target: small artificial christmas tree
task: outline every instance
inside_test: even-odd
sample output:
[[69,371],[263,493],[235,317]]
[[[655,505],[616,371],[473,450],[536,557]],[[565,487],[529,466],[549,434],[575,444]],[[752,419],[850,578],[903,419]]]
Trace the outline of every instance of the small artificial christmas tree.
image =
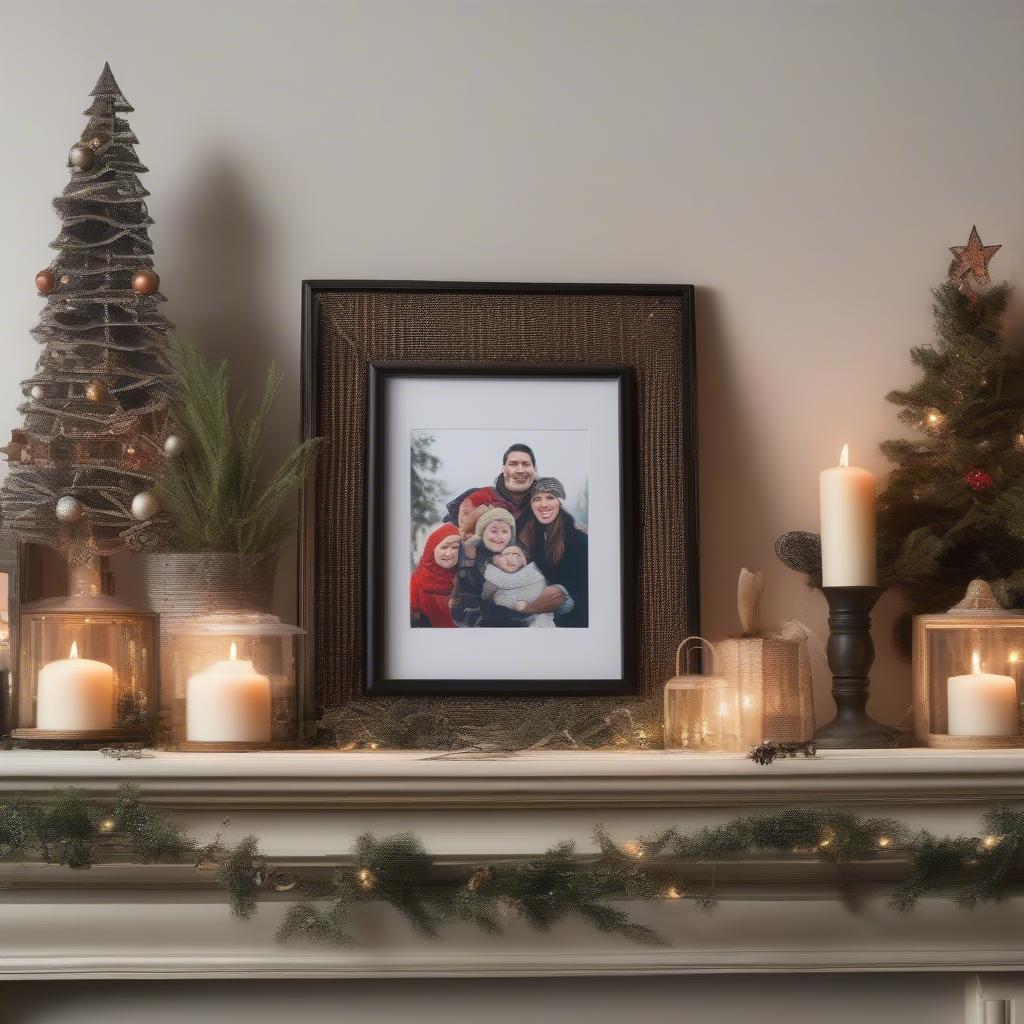
[[[1004,327],[1011,290],[1005,283],[992,287],[987,267],[999,246],[983,246],[975,227],[966,246],[954,246],[948,281],[934,290],[935,344],[912,348],[911,359],[924,373],[910,389],[890,391],[886,399],[901,407],[899,418],[921,432],[920,439],[885,441],[881,449],[896,464],[878,501],[880,583],[901,589],[912,614],[945,611],[960,599],[973,578],[988,579],[1004,607],[1024,606],[1024,352],[1005,341]],[[909,646],[909,614],[898,629],[905,646]]]
[[22,540],[48,544],[61,550],[72,564],[96,564],[97,557],[125,549],[142,550],[160,543],[158,505],[150,490],[166,452],[175,452],[174,438],[167,439],[167,409],[172,380],[166,353],[170,322],[159,313],[159,280],[153,268],[146,195],[137,175],[146,171],[133,148],[138,140],[122,115],[132,111],[106,64],[91,95],[87,126],[70,152],[71,181],[54,204],[63,226],[52,246],[59,254],[36,278],[37,289],[48,298],[34,335],[45,346],[33,376],[22,383],[26,401],[18,408],[25,420],[4,449],[10,467],[0,495],[0,510],[6,525]]

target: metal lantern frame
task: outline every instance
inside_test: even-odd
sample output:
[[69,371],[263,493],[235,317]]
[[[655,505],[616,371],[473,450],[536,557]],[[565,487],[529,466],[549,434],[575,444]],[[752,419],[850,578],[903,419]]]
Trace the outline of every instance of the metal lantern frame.
[[[1018,733],[1004,736],[974,735],[949,735],[948,730],[948,679],[951,674],[969,674],[972,669],[968,649],[981,651],[988,668],[1016,665],[1010,654],[1016,649],[1024,659],[1024,613],[978,611],[970,609],[953,609],[945,613],[916,616],[914,620],[913,661],[914,696],[913,701],[914,729],[917,742],[926,747],[949,749],[1000,749],[1024,747],[1024,734],[1021,730],[1021,702],[1024,697],[1024,660],[1020,662],[1019,669],[998,673],[1012,676],[1017,684]],[[956,633],[968,634],[970,639],[964,643],[956,660],[943,656],[942,644],[948,652],[950,645],[958,640]]]
[[[231,611],[198,616],[172,624],[166,632],[160,698],[161,715],[160,745],[171,750],[203,752],[238,752],[297,748],[301,746],[308,718],[304,685],[302,629],[284,622],[278,616],[246,611]],[[189,740],[187,729],[188,713],[187,696],[189,679],[228,658],[231,645],[236,645],[237,661],[252,661],[254,675],[266,675],[270,685],[271,740]]]
[[[150,741],[158,707],[159,630],[157,614],[99,594],[77,594],[67,597],[49,598],[23,606],[18,613],[17,676],[17,727],[11,729],[12,740],[52,743],[85,744]],[[68,638],[80,645],[79,654],[84,661],[97,653],[85,639],[91,632],[96,638],[106,636],[99,658],[114,669],[113,726],[100,729],[39,728],[37,724],[37,700],[40,670],[49,662],[67,658]],[[132,711],[126,724],[117,725],[117,714],[125,715],[126,710]]]

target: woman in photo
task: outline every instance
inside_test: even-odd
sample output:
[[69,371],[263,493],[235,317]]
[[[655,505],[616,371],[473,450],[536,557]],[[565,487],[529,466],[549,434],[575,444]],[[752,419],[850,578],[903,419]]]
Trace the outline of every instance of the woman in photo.
[[411,627],[455,628],[455,624],[451,616],[450,601],[455,580],[460,546],[459,528],[449,523],[437,528],[428,538],[418,566],[411,576],[410,585]]
[[581,628],[588,626],[588,538],[585,531],[563,507],[566,491],[560,481],[553,477],[538,477],[533,484],[530,496],[531,515],[520,530],[520,542],[528,551],[549,585],[557,584],[564,588],[573,601],[573,608],[563,614],[556,614],[554,622],[556,627]]

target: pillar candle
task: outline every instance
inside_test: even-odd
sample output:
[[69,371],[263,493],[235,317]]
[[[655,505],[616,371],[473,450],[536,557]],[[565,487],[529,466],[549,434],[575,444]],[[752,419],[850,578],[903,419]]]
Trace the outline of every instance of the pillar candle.
[[114,725],[114,671],[110,665],[102,662],[78,657],[77,643],[72,643],[69,658],[49,662],[40,669],[37,684],[36,729],[71,731],[89,731],[111,729]]
[[269,678],[256,672],[251,661],[237,659],[237,645],[231,643],[229,660],[216,662],[189,677],[186,686],[186,740],[191,741],[268,743],[271,738],[271,691]]
[[822,552],[823,586],[875,586],[876,580],[875,480],[873,474],[862,468],[849,466],[848,446],[844,445],[838,466],[824,470],[820,475],[820,525]]
[[981,672],[979,653],[975,652],[972,658],[972,673],[948,678],[948,734],[959,736],[1010,736],[1019,733],[1017,688],[1014,679],[1009,676]]

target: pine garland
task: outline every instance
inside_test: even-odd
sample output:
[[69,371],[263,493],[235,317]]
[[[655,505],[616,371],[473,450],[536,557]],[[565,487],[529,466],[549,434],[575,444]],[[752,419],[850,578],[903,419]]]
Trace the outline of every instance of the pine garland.
[[767,815],[743,816],[722,824],[686,832],[673,828],[646,837],[618,842],[600,825],[592,833],[598,853],[580,855],[571,841],[559,842],[541,856],[455,865],[435,859],[415,834],[406,832],[378,839],[368,832],[357,839],[350,858],[342,857],[329,880],[302,879],[272,867],[252,835],[227,848],[218,837],[202,845],[164,812],[145,806],[134,785],[124,784],[111,803],[84,799],[73,789],[55,789],[46,799],[0,802],[0,861],[35,861],[84,870],[101,861],[145,864],[193,862],[198,871],[211,871],[226,894],[231,913],[242,921],[253,918],[263,891],[296,892],[304,898],[289,909],[277,934],[278,941],[304,940],[339,946],[355,945],[351,918],[367,902],[384,902],[403,915],[416,932],[431,939],[452,924],[469,922],[488,934],[500,934],[508,918],[519,917],[539,932],[574,914],[601,931],[646,944],[665,944],[665,940],[649,927],[635,923],[615,902],[661,900],[691,903],[697,910],[711,911],[718,901],[713,882],[704,881],[710,864],[767,853],[842,865],[888,857],[906,860],[910,872],[887,899],[892,910],[909,913],[923,896],[948,896],[967,909],[1004,899],[1024,881],[1024,807],[997,807],[984,815],[982,836],[938,837],[926,831],[914,832],[894,818],[862,816],[832,808],[794,808]]

